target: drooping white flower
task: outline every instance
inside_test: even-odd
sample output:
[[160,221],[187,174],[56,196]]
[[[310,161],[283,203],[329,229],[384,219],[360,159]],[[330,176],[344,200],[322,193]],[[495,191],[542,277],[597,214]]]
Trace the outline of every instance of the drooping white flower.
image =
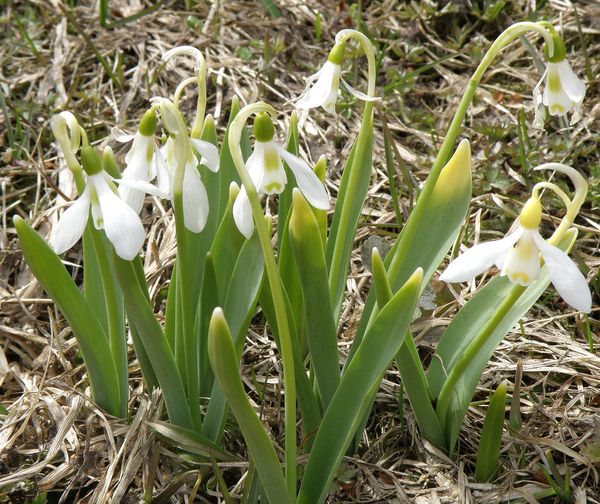
[[[173,202],[174,198],[176,174],[179,164],[184,164],[182,191],[184,225],[190,231],[196,233],[201,232],[207,221],[209,208],[208,197],[198,169],[199,163],[206,166],[215,173],[219,167],[219,155],[218,150],[214,145],[207,141],[190,138],[181,114],[171,101],[164,98],[153,98],[152,102],[161,109],[161,117],[164,125],[170,135],[164,146],[153,153],[153,164],[157,181],[156,186],[148,183],[148,180],[141,177],[136,179],[124,177],[118,181],[121,188],[126,187],[134,190],[168,199]],[[200,162],[196,154],[201,156]]]
[[[548,61],[545,72],[533,91],[533,99],[535,110],[535,117],[533,125],[538,128],[543,128],[543,106],[547,108],[551,116],[563,116],[568,113],[572,113],[570,124],[574,124],[580,120],[582,115],[581,108],[586,92],[586,85],[574,72],[566,58],[566,49],[561,37],[555,36],[554,53],[552,57],[547,56]],[[543,93],[540,87],[544,84]]]
[[357,98],[364,101],[375,101],[377,98],[369,96],[351,87],[341,76],[341,62],[343,58],[346,43],[342,42],[336,44],[331,51],[325,64],[314,74],[306,78],[306,87],[304,91],[297,100],[295,104],[296,108],[305,109],[315,108],[321,106],[326,111],[330,113],[335,113],[335,104],[337,100],[340,81],[348,92]]
[[587,313],[591,312],[591,294],[585,278],[571,259],[563,251],[544,240],[538,230],[541,219],[541,205],[539,199],[531,197],[521,212],[518,226],[503,239],[495,240],[477,245],[467,250],[449,265],[439,279],[448,282],[459,282],[468,281],[488,269],[494,264],[501,269],[501,275],[506,275],[514,283],[525,286],[538,279],[540,272],[540,253],[544,261],[552,283],[560,295],[569,305],[578,310]]
[[133,260],[142,247],[145,236],[144,230],[138,214],[125,202],[121,199],[112,179],[101,167],[100,159],[96,151],[90,147],[83,147],[81,155],[83,167],[87,174],[86,186],[84,191],[62,215],[57,226],[53,231],[52,244],[56,253],[60,254],[71,248],[82,236],[91,213],[95,229],[103,229],[114,247],[118,256],[126,260]]
[[156,126],[156,111],[152,108],[145,113],[135,135],[128,135],[115,127],[112,132],[116,140],[123,143],[132,141],[132,145],[125,157],[126,167],[121,177],[126,181],[119,186],[119,193],[122,199],[129,204],[134,211],[139,214],[142,209],[146,192],[125,183],[129,181],[140,181],[150,183],[157,175],[158,170],[157,165],[160,161],[160,154],[154,138]]
[[[254,124],[256,139],[253,152],[248,159],[245,165],[254,186],[259,193],[272,194],[278,194],[282,192],[287,182],[287,178],[282,160],[286,162],[293,174],[300,190],[311,205],[316,208],[324,210],[329,209],[330,204],[328,196],[324,186],[307,163],[300,158],[288,152],[273,140],[274,136],[274,127],[268,114],[261,113],[256,116]],[[246,238],[250,238],[254,227],[250,202],[243,186],[233,205],[233,216],[239,230]]]

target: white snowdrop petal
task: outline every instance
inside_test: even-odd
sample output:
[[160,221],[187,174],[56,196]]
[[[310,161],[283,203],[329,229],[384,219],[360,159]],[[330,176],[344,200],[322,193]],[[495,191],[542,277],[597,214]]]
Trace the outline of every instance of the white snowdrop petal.
[[328,210],[330,206],[329,197],[324,186],[314,172],[306,162],[300,158],[282,149],[280,153],[283,158],[295,176],[298,187],[311,205],[317,209]]
[[592,301],[590,289],[585,278],[576,265],[562,250],[548,243],[538,234],[534,238],[537,245],[540,250],[550,277],[552,283],[559,294],[564,300],[568,304],[577,310],[586,313],[591,312]]
[[71,248],[81,237],[84,231],[89,217],[90,201],[89,189],[87,187],[84,191],[67,210],[65,210],[52,234],[51,242],[54,250],[57,254],[61,254]]
[[495,240],[479,244],[466,250],[465,252],[452,261],[440,276],[441,281],[453,283],[469,281],[476,276],[488,269],[514,245],[519,238],[522,232],[522,228],[517,228],[517,230],[500,240]]
[[193,168],[186,166],[184,174],[183,189],[183,202],[184,224],[186,228],[192,232],[197,233],[201,232],[206,223],[209,209],[208,204],[208,196],[205,188],[199,173],[195,167]]
[[326,111],[330,112],[334,111],[334,107],[337,96],[341,71],[340,66],[328,61],[327,61],[321,69],[315,84],[309,83],[309,88],[301,95],[300,99],[296,101],[295,106],[301,109],[307,109],[322,106]]
[[251,206],[244,187],[242,187],[235,200],[233,206],[233,216],[237,227],[241,233],[246,239],[250,239],[254,228],[252,212]]
[[145,237],[144,228],[138,215],[128,204],[121,200],[119,196],[112,191],[105,178],[99,179],[105,175],[101,173],[92,177],[98,177],[95,183],[95,185],[102,214],[103,223],[103,227],[108,238],[113,245],[118,256],[126,260],[133,260],[139,252],[143,244]]
[[559,63],[558,66],[561,78],[561,82],[567,94],[573,102],[582,102],[586,93],[586,85],[574,72],[569,62],[566,59]]
[[219,168],[219,152],[216,146],[211,143],[207,141],[195,139],[191,139],[191,142],[194,148],[202,157],[202,164],[206,165],[212,172],[217,172]]
[[363,101],[371,101],[369,102],[378,101],[382,98],[379,97],[371,97],[366,94],[359,91],[351,86],[342,78],[340,78],[341,82],[349,93],[355,97]]
[[135,135],[131,134],[128,133],[121,129],[117,127],[113,127],[111,130],[111,134],[116,141],[120,143],[126,143],[130,142],[134,139]]

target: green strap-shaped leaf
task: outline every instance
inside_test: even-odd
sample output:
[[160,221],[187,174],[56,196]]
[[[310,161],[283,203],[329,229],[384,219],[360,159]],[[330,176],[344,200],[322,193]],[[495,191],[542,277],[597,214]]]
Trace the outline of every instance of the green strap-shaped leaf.
[[[471,176],[470,147],[467,141],[462,141],[451,159],[442,170],[433,189],[427,198],[420,197],[405,226],[385,260],[387,275],[393,290],[398,289],[418,266],[424,270],[425,286],[456,239],[466,216],[471,196]],[[348,358],[351,359],[373,317],[376,306],[374,294],[370,293],[366,302],[360,324]]]
[[[228,321],[231,332],[234,336],[234,343],[238,356],[241,357],[243,346],[246,339],[247,330],[256,307],[257,299],[263,283],[264,263],[258,233],[253,233],[252,237],[245,242],[240,251],[234,268],[230,276],[230,281],[225,299],[223,310]],[[208,408],[203,427],[203,433],[211,439],[218,441],[221,437],[227,411],[225,399],[219,385],[215,383],[212,388]],[[201,310],[206,310],[206,305]]]
[[108,337],[108,323],[106,309],[104,305],[104,295],[98,262],[92,241],[91,230],[87,226],[82,238],[83,250],[83,270],[84,274],[83,287],[84,296],[89,305],[96,307],[95,313],[105,333]]
[[112,357],[107,337],[96,315],[93,307],[88,304],[59,258],[50,248],[42,237],[22,218],[15,216],[14,223],[25,260],[32,272],[63,314],[70,326],[78,342],[86,367],[94,400],[109,413],[116,416],[120,414],[119,384],[116,367]]
[[[546,268],[542,268],[540,279],[526,288],[513,284],[505,277],[497,277],[474,295],[455,317],[444,333],[433,358],[431,367],[436,361],[442,364],[441,369],[436,368],[428,374],[430,385],[439,383],[441,373],[443,385],[437,399],[436,413],[445,430],[448,452],[452,453],[467,410],[481,376],[498,344],[532,306],[549,285],[550,280]],[[447,377],[461,361],[464,355],[469,355],[467,366],[452,386],[448,385]],[[577,235],[577,230],[572,227],[558,245],[564,251],[569,251],[573,244]],[[498,320],[496,313],[505,301],[512,296],[511,306],[505,315]],[[483,336],[485,340],[472,358],[470,350],[471,345]]]
[[199,392],[201,397],[209,397],[213,386],[214,376],[211,369],[208,356],[208,331],[211,313],[219,304],[217,281],[214,269],[214,262],[210,251],[206,256],[204,264],[204,268],[199,305],[196,314],[196,325],[194,332],[199,335]]
[[316,378],[324,410],[326,410],[340,382],[340,373],[336,329],[331,304],[328,298],[328,282],[327,271],[319,226],[310,206],[299,190],[295,190],[289,230],[290,240],[301,283],[304,302],[304,314],[310,351],[311,366]]
[[152,309],[140,285],[136,271],[132,262],[123,260],[113,253],[115,269],[124,296],[127,318],[134,323],[158,381],[162,390],[169,418],[173,424],[192,430],[194,426],[188,404],[182,379],[172,352]]
[[335,210],[327,242],[326,255],[327,264],[329,268],[329,279],[330,295],[336,320],[340,313],[350,256],[352,251],[356,230],[369,185],[372,167],[373,117],[373,106],[372,102],[366,102],[360,130],[344,168]]
[[364,338],[345,374],[326,412],[316,437],[304,474],[297,501],[298,504],[317,504],[324,501],[330,484],[347,448],[351,441],[368,404],[386,369],[401,345],[410,323],[416,304],[422,281],[422,270],[417,270],[401,289],[392,298],[379,313]]
[[505,410],[507,390],[507,386],[504,381],[498,387],[491,398],[489,407],[484,420],[477,456],[475,478],[478,482],[485,482],[489,481],[498,468],[498,461],[500,454],[502,435],[505,416]]
[[284,504],[291,503],[280,463],[269,436],[250,403],[243,385],[239,369],[239,359],[226,321],[221,310],[216,309],[211,320],[209,332],[209,357],[217,380],[237,420],[269,500],[270,503]]

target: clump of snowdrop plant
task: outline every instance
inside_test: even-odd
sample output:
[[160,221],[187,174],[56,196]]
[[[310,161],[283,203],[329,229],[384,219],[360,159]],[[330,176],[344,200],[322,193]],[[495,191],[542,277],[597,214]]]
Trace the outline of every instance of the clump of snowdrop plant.
[[[72,170],[79,196],[64,210],[51,240],[54,250],[21,218],[14,219],[26,261],[72,327],[85,361],[92,397],[111,414],[127,417],[128,389],[127,336],[129,332],[148,389],[161,388],[169,422],[155,423],[154,428],[180,445],[188,438],[198,456],[230,459],[221,442],[229,409],[237,420],[269,503],[323,503],[344,454],[356,448],[381,380],[391,361],[395,360],[422,436],[436,447],[453,455],[458,434],[479,378],[497,344],[551,283],[570,306],[585,313],[591,309],[586,280],[567,255],[578,233],[572,225],[588,191],[585,179],[573,168],[553,162],[540,167],[568,174],[576,189],[572,198],[550,181],[536,184],[514,227],[505,238],[476,245],[451,262],[440,278],[451,283],[466,281],[496,265],[501,273],[470,297],[444,333],[427,370],[423,368],[409,330],[419,296],[456,241],[471,201],[471,148],[468,139],[458,141],[462,123],[484,72],[504,48],[528,31],[542,36],[549,63],[543,96],[536,86],[536,105],[547,105],[551,114],[580,113],[585,88],[567,68],[564,43],[549,24],[524,22],[511,26],[497,37],[470,80],[417,202],[384,263],[375,248],[372,254],[373,285],[346,361],[340,362],[337,339],[351,252],[370,180],[374,137],[380,132],[373,122],[377,102],[375,51],[367,36],[352,29],[340,32],[324,66],[308,80],[307,89],[295,103],[296,108],[334,111],[348,44],[358,43],[367,60],[367,93],[344,86],[364,103],[360,130],[346,164],[333,209],[325,185],[327,160],[322,157],[312,167],[299,151],[296,112],[289,116],[260,101],[240,109],[237,99],[232,102],[229,124],[220,142],[213,118],[206,114],[206,64],[199,50],[185,45],[168,51],[163,59],[192,58],[194,74],[179,84],[172,97],[154,97],[131,135],[115,129],[112,136],[119,142],[131,142],[119,167],[108,145],[101,154],[88,144],[84,129],[68,111],[52,118],[52,128],[68,169]],[[249,399],[239,368],[249,326],[258,307],[267,321],[281,360],[284,407],[283,469],[269,433]],[[139,253],[144,254],[144,223],[154,216],[148,195],[167,199],[171,205],[177,237],[177,253],[161,323],[154,312]],[[541,188],[555,192],[567,206],[567,213],[548,241],[542,235]],[[83,234],[84,290],[82,294],[58,255],[68,252]],[[198,91],[195,115],[189,121],[179,108],[183,90],[192,84]],[[264,196],[276,199],[276,215],[265,215]],[[285,147],[276,136],[280,123],[289,124]],[[307,454],[302,480],[298,481],[298,451]],[[477,462],[495,468],[493,456],[482,452]],[[249,143],[249,121],[253,122],[254,145],[250,151],[242,147]]]

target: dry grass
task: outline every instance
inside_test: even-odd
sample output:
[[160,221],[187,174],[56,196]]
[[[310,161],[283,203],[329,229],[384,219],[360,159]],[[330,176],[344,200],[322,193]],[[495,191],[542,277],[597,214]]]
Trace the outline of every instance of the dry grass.
[[[313,72],[325,56],[336,30],[356,26],[356,6],[340,2],[278,2],[284,17],[272,20],[259,2],[195,2],[193,12],[186,12],[180,2],[166,1],[160,9],[124,27],[101,29],[93,7],[86,2],[70,12],[65,2],[8,2],[0,19],[4,33],[0,48],[2,99],[0,118],[2,210],[0,273],[0,403],[9,409],[0,426],[0,502],[26,502],[45,490],[54,502],[136,502],[154,495],[152,502],[220,501],[212,465],[177,451],[147,425],[162,417],[160,397],[145,395],[134,355],[130,353],[131,422],[108,418],[88,399],[87,382],[72,333],[23,264],[10,216],[21,215],[47,236],[55,218],[56,189],[73,194],[49,134],[50,114],[64,108],[74,111],[95,141],[104,142],[111,126],[133,127],[152,96],[170,93],[190,68],[160,66],[160,53],[177,44],[195,45],[205,53],[210,70],[209,109],[223,128],[233,94],[248,102],[263,99],[289,112],[286,101],[304,88],[301,76]],[[596,303],[588,324],[573,315],[551,289],[499,347],[482,378],[459,441],[459,458],[452,462],[420,439],[407,402],[399,399],[398,373],[391,369],[381,386],[360,454],[344,461],[331,502],[495,502],[518,498],[523,502],[536,502],[535,493],[546,486],[539,469],[549,448],[562,469],[569,468],[577,502],[600,502],[600,374],[598,305],[600,166],[598,151],[600,8],[594,1],[577,4],[592,75],[585,104],[586,116],[574,129],[559,130],[555,121],[546,134],[533,132],[525,166],[521,164],[516,123],[522,107],[531,123],[530,92],[539,77],[524,46],[515,43],[485,79],[463,131],[473,144],[475,178],[468,239],[506,230],[537,176],[526,169],[549,160],[566,160],[592,179],[592,191],[577,223],[581,233],[574,255],[591,281]],[[476,15],[474,0],[454,1],[442,9],[424,2],[402,3],[389,0],[367,3],[363,13],[364,26],[385,53],[380,65],[380,89],[386,86],[383,105],[402,157],[416,181],[423,181],[465,84],[485,48],[505,25],[525,18],[534,1],[509,2],[496,21]],[[505,434],[501,470],[493,484],[473,484],[473,464],[488,396],[503,379],[513,383],[518,361],[523,363],[521,402],[524,429],[517,435]],[[392,209],[380,138],[375,149],[376,168],[352,260],[352,279],[343,315],[347,328],[339,342],[345,353],[370,280],[360,255],[360,243],[374,234],[393,239],[399,229]],[[324,151],[329,158],[330,192],[335,195],[341,169],[360,121],[356,106],[343,99],[337,118],[315,113],[301,121],[302,148],[313,161]],[[243,361],[246,384],[276,437],[281,431],[279,377],[275,348],[261,326],[250,332]],[[144,263],[153,296],[163,288],[175,255],[171,211],[158,205],[144,209],[150,239]],[[426,359],[460,301],[434,280],[438,308],[415,322],[419,348]],[[578,73],[584,74],[585,64],[573,10],[566,0],[551,0],[542,12],[563,29]],[[234,423],[226,430],[225,443],[242,460],[218,464],[233,496],[239,495],[247,472],[245,449]],[[135,11],[137,2],[113,2],[115,17]],[[317,8],[323,15],[323,41],[315,40],[314,24]],[[544,224],[548,232],[561,213],[549,205]],[[82,258],[77,250],[68,256],[76,274]],[[195,28],[186,27],[186,16],[193,13],[200,21]],[[357,83],[361,75],[358,64],[352,70]],[[408,209],[407,191],[402,189],[404,210]],[[590,332],[593,349],[585,338]]]

